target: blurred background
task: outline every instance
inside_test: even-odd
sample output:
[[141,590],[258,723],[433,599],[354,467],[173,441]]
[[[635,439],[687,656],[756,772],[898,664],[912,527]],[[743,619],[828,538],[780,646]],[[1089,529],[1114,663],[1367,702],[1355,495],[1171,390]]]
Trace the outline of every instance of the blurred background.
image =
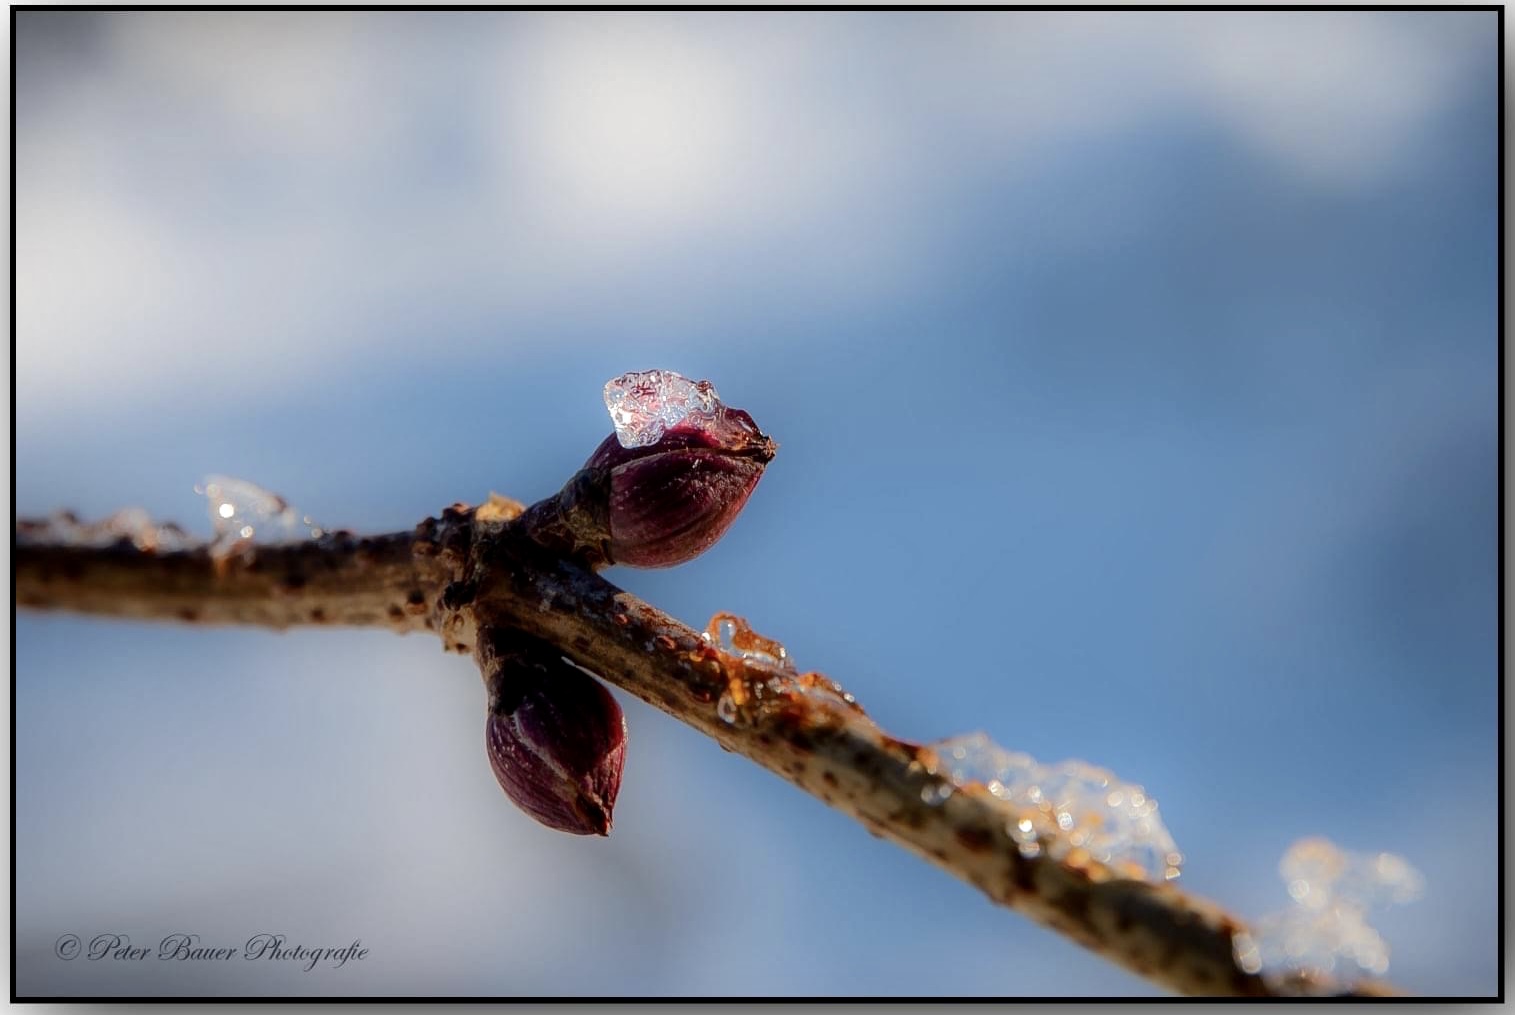
[[[1381,917],[1396,983],[1417,993],[1492,994],[1497,988],[1497,26],[1494,12],[917,14],[22,13],[16,15],[16,508],[23,517],[67,507],[93,519],[130,504],[210,533],[196,481],[221,472],[274,488],[324,524],[374,532],[406,528],[455,500],[550,495],[610,429],[599,387],[621,371],[660,367],[711,380],[783,445],[738,524],[702,559],[668,572],[610,571],[611,579],[695,626],[730,609],[851,690],[889,731],[919,740],[978,730],[1049,762],[1078,756],[1148,787],[1188,860],[1182,884],[1253,919],[1287,904],[1277,860],[1301,836],[1403,854],[1426,874],[1425,899]],[[16,624],[16,990],[21,993],[1152,994],[1153,988],[986,898],[624,694],[632,741],[613,836],[591,842],[542,829],[505,800],[483,755],[483,691],[473,664],[426,639],[373,631],[202,630],[22,613]],[[232,946],[261,931],[326,948],[361,938],[369,957],[340,970],[289,963],[62,962],[52,952],[58,935],[111,932],[148,946],[173,931]]]

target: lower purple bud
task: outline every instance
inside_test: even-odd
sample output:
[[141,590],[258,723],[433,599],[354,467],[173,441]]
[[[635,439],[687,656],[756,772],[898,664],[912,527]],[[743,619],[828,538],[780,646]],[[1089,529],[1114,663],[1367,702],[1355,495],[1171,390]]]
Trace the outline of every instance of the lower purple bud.
[[569,833],[608,835],[621,778],[627,742],[625,720],[618,703],[601,683],[557,657],[528,658],[508,657],[494,675],[486,733],[486,747],[495,776],[509,798],[543,825]]

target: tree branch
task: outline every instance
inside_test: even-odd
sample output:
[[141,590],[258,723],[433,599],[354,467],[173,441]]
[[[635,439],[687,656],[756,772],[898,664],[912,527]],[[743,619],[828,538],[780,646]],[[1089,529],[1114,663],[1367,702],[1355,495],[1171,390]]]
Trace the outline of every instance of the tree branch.
[[474,523],[473,510],[444,510],[442,520],[429,519],[412,532],[360,538],[344,531],[300,544],[257,546],[256,550],[219,557],[207,546],[165,554],[145,551],[124,537],[108,547],[39,541],[28,533],[48,530],[45,522],[18,521],[14,595],[19,606],[143,620],[164,620],[213,625],[236,624],[282,629],[300,625],[384,626],[402,633],[437,629],[436,599],[449,577],[463,566]]
[[[1021,812],[977,785],[948,788],[928,747],[890,736],[831,681],[723,653],[691,629],[530,538],[531,520],[555,515],[540,504],[521,517],[520,506],[498,497],[475,511],[458,504],[410,532],[360,539],[346,534],[219,559],[204,548],[156,555],[124,541],[109,547],[54,545],[25,539],[28,523],[19,523],[15,564],[16,602],[21,606],[139,619],[284,627],[298,624],[380,626],[403,632],[432,630],[450,651],[473,652],[481,630],[514,628],[550,644],[575,664],[639,697],[857,820],[874,835],[897,843],[1008,906],[1158,985],[1181,993],[1210,996],[1268,996],[1319,992],[1321,985],[1302,977],[1286,983],[1242,970],[1234,956],[1232,938],[1247,928],[1222,908],[1175,886],[1125,878],[1076,849],[1055,860],[1048,850],[1025,857],[1008,832]],[[1362,980],[1350,992],[1366,996],[1393,993],[1385,984]]]

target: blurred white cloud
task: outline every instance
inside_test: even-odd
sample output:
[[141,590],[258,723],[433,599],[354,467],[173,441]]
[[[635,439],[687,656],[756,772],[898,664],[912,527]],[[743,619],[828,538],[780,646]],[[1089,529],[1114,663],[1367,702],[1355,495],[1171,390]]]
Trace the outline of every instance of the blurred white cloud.
[[1468,84],[1467,46],[1493,26],[1476,18],[1457,20],[1422,18],[1413,13],[1367,15],[1338,12],[1260,13],[1244,18],[1220,15],[1199,18],[1179,36],[1197,89],[1234,128],[1268,155],[1322,185],[1351,186],[1368,183],[1402,168],[1431,118]]
[[524,184],[549,202],[551,214],[581,227],[602,221],[639,231],[689,227],[704,216],[720,215],[744,176],[744,137],[751,118],[753,91],[721,53],[666,22],[628,18],[547,22],[532,33],[532,42],[499,61],[494,91],[500,98],[501,121],[491,126],[500,166],[525,165]]
[[[429,341],[448,347],[447,312],[487,318],[512,308],[565,306],[589,292],[654,278],[671,287],[695,264],[729,257],[734,275],[761,266],[776,299],[874,299],[927,269],[942,238],[914,195],[973,172],[1013,180],[1032,150],[1042,157],[1091,133],[1171,116],[1215,117],[1305,185],[1364,186],[1413,160],[1419,133],[1458,92],[1478,21],[1365,14],[994,14],[955,16],[243,14],[118,14],[87,23],[98,44],[71,58],[27,62],[18,90],[18,366],[23,417],[60,420],[81,397],[104,402],[159,393],[264,391],[355,355],[403,356],[385,325],[407,309],[441,318]],[[724,294],[692,286],[680,298],[700,306]],[[23,18],[17,44],[31,46],[36,23]]]
[[181,13],[113,19],[110,28],[111,78],[151,95],[158,111],[188,117],[205,116],[215,125],[213,148],[280,152],[294,158],[351,162],[386,144],[403,125],[407,113],[402,103],[372,101],[394,83],[388,49],[399,41],[382,22],[359,15],[290,19],[276,12]]

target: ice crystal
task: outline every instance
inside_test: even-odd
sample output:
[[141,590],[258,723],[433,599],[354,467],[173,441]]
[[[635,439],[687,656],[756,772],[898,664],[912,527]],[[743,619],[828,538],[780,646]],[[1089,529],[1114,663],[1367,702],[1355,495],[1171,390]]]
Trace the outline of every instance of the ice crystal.
[[1304,976],[1314,990],[1327,994],[1348,986],[1360,976],[1382,976],[1389,968],[1389,948],[1367,919],[1370,910],[1413,901],[1423,892],[1424,879],[1404,858],[1390,853],[1360,854],[1342,850],[1325,839],[1313,838],[1294,843],[1280,862],[1279,871],[1292,902],[1288,907],[1256,922],[1251,933],[1238,934],[1233,942],[1237,962],[1244,970],[1286,982]]
[[221,556],[237,552],[255,543],[273,544],[319,538],[326,531],[292,507],[280,496],[246,481],[222,476],[210,476],[194,490],[207,497],[209,513],[215,533],[211,551]]
[[743,618],[729,613],[722,612],[714,615],[701,636],[704,642],[717,648],[724,653],[760,663],[794,671],[795,667],[788,655],[787,650],[779,641],[765,637],[755,632]]
[[717,392],[709,380],[692,381],[673,371],[652,370],[624,374],[607,382],[603,392],[605,404],[615,426],[619,442],[628,449],[656,444],[666,432],[692,419],[715,420],[722,407]]
[[40,521],[24,520],[17,522],[16,533],[18,542],[87,547],[106,547],[121,544],[129,544],[144,552],[165,553],[188,549],[196,545],[196,540],[179,527],[171,523],[160,525],[154,523],[146,511],[139,508],[126,508],[99,522],[83,523],[72,512],[60,511]]
[[[1006,830],[1025,856],[1039,855],[1044,849],[1059,860],[1078,848],[1118,873],[1130,873],[1154,882],[1178,877],[1183,859],[1158,813],[1158,804],[1138,785],[1127,783],[1105,770],[1076,759],[1046,766],[1026,753],[1007,751],[981,732],[942,740],[929,746],[936,760],[934,773],[956,787],[978,784],[1019,811]],[[938,785],[926,802],[939,803],[951,795]]]
[[[731,684],[717,703],[717,715],[726,723],[733,724],[751,717],[752,712],[778,701],[808,698],[842,706],[861,713],[861,708],[854,697],[833,680],[815,672],[799,674],[786,648],[779,641],[757,634],[743,617],[722,612],[714,615],[701,636],[705,645],[740,663],[731,677]],[[771,676],[748,672],[745,665],[750,662],[782,671],[779,675]]]

